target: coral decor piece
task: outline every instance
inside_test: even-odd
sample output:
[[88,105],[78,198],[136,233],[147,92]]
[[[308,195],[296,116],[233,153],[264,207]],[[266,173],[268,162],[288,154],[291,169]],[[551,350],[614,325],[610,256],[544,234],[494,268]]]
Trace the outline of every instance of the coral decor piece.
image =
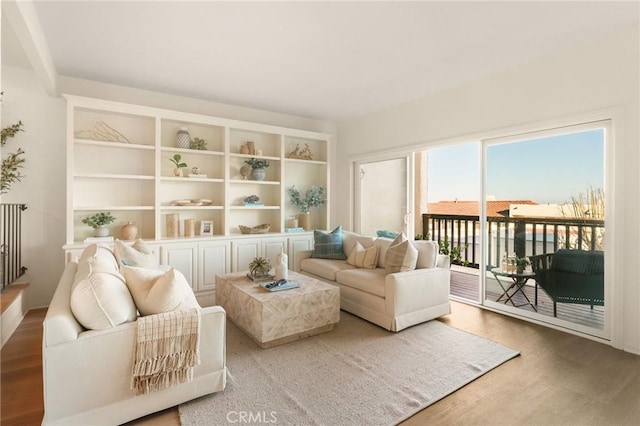
[[118,131],[111,127],[103,121],[97,121],[93,129],[79,130],[74,132],[74,136],[75,138],[99,141],[114,142],[127,143],[131,143],[128,138]]

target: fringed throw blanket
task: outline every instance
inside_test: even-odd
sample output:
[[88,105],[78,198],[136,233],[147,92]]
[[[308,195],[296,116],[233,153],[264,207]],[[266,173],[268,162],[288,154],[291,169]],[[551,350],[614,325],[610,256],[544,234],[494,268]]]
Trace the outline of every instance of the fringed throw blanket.
[[196,308],[140,317],[137,321],[137,339],[134,357],[131,388],[139,395],[159,390],[182,383],[191,381],[193,377],[193,366],[200,364],[199,343],[200,321],[200,311]]

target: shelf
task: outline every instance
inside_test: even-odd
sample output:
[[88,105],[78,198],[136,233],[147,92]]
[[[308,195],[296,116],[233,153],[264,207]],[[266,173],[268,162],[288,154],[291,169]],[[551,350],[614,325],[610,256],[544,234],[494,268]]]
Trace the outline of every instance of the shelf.
[[278,210],[282,207],[278,206],[257,206],[253,207],[245,206],[230,206],[229,209],[238,210],[243,210],[247,211],[254,210]]
[[304,164],[325,165],[328,163],[325,161],[311,160],[297,159],[289,158],[285,158],[285,162]]
[[152,180],[156,177],[145,175],[134,175],[112,174],[90,173],[78,173],[74,175],[74,178],[104,179],[115,179],[138,180]]
[[107,205],[103,206],[78,206],[74,207],[74,211],[106,211],[110,210],[117,211],[128,211],[126,210],[135,211],[140,211],[145,210],[149,211],[154,210],[154,206],[120,206]]
[[229,183],[236,184],[249,184],[270,185],[278,185],[282,182],[278,181],[267,181],[247,180],[239,180],[235,179],[234,181],[233,179],[229,181],[231,182]]
[[164,211],[169,210],[179,210],[177,211],[186,210],[220,210],[224,209],[224,206],[220,206],[217,205],[213,206],[160,206],[160,209]]
[[282,159],[279,157],[268,156],[262,155],[253,155],[247,154],[229,153],[230,157],[242,158],[246,158],[248,159],[253,158],[269,160],[274,161],[279,161]]
[[199,150],[186,148],[168,147],[161,147],[161,151],[166,152],[185,153],[190,154],[203,155],[220,156],[224,156],[224,152],[217,151],[203,150]]
[[163,181],[179,182],[190,183],[198,182],[207,183],[224,183],[224,179],[214,178],[200,178],[178,177],[165,177],[167,176],[159,178]]
[[84,139],[74,139],[75,144],[80,145],[98,146],[105,147],[123,149],[131,149],[152,150],[156,149],[154,145],[149,145],[133,143],[129,143],[114,141],[100,141]]

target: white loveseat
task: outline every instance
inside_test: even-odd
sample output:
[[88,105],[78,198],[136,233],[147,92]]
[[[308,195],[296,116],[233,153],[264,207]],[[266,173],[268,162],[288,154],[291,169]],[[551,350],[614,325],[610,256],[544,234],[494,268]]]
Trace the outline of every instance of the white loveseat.
[[[192,381],[157,391],[137,396],[130,388],[137,327],[137,319],[104,328],[88,330],[77,320],[72,309],[72,290],[78,269],[78,263],[72,262],[66,266],[44,320],[43,341],[43,374],[45,413],[43,425],[117,425],[210,393],[223,390],[226,384],[226,313],[218,306],[202,308],[200,323],[200,364],[194,367]],[[107,305],[119,297],[110,297],[102,307],[107,310],[115,307]],[[126,312],[129,308],[122,310],[116,306],[115,311]]]
[[344,260],[325,259],[312,257],[314,250],[300,251],[296,253],[294,270],[301,273],[340,287],[341,309],[356,315],[391,331],[399,331],[409,327],[450,313],[449,291],[450,281],[450,261],[448,256],[438,254],[437,242],[429,241],[409,241],[411,245],[417,249],[418,255],[415,269],[402,272],[386,273],[386,253],[393,240],[386,238],[376,238],[345,231],[342,238],[344,257],[349,257],[358,242],[362,248],[378,247],[377,264],[371,269],[356,267]]

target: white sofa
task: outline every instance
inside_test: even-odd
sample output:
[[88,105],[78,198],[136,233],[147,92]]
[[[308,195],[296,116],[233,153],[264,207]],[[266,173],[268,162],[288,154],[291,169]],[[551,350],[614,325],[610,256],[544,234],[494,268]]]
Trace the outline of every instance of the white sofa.
[[296,253],[294,270],[301,273],[340,287],[341,309],[356,315],[391,331],[399,331],[409,327],[450,313],[449,291],[450,281],[450,258],[439,254],[437,243],[430,241],[409,241],[418,251],[418,257],[415,269],[403,272],[387,273],[385,262],[386,253],[393,240],[386,238],[375,238],[343,231],[343,248],[345,257],[350,254],[358,241],[364,249],[378,245],[378,260],[375,269],[358,268],[342,260],[325,259],[312,257],[314,250],[300,251]]
[[44,320],[43,341],[43,375],[45,411],[43,425],[117,425],[210,393],[223,390],[226,384],[226,314],[220,306],[201,308],[200,356],[201,363],[193,368],[193,381],[155,392],[137,396],[130,388],[137,325],[135,320],[103,329],[86,330],[74,316],[71,305],[71,294],[79,264],[72,262],[66,266]]

